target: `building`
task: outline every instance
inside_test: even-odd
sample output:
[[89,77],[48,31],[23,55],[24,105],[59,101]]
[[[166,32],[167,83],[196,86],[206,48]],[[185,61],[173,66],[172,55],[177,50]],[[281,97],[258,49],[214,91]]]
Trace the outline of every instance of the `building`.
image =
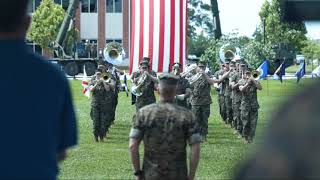
[[[76,28],[79,30],[81,39],[83,42],[90,43],[94,49],[95,53],[89,54],[87,55],[96,58],[102,54],[104,48],[107,43],[115,41],[122,44],[126,54],[126,59],[123,66],[128,66],[129,64],[128,58],[129,54],[129,41],[130,37],[129,32],[129,14],[130,16],[129,1],[127,0],[81,0],[76,12],[75,23]],[[41,0],[30,0],[29,12],[34,12],[41,2]],[[35,44],[31,42],[27,42],[34,51],[41,54],[45,54],[40,47]],[[69,4],[69,0],[54,0],[55,3],[59,4],[66,10]]]

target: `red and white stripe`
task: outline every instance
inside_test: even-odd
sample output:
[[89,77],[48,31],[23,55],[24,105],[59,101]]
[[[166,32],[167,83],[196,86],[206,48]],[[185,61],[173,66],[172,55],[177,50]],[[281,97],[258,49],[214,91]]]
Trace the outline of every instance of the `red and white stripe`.
[[131,27],[130,74],[134,71],[137,70],[140,62],[143,57],[149,57],[151,60],[151,66],[154,71],[159,72],[168,72],[169,69],[174,62],[180,62],[184,67],[187,56],[187,0],[131,0]]
[[84,66],[82,81],[81,85],[83,86],[83,90],[82,93],[89,98],[90,98],[90,91],[89,82],[85,68]]

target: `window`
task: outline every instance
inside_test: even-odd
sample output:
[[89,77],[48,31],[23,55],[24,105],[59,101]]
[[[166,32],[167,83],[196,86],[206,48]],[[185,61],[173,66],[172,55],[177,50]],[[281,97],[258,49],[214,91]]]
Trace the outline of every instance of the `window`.
[[81,12],[86,13],[96,13],[97,11],[97,0],[82,0]]
[[115,42],[116,42],[122,45],[122,39],[108,39],[107,38],[106,43]]
[[83,58],[97,58],[98,52],[97,40],[89,40],[83,39],[85,40],[82,40],[83,45],[84,44],[85,50],[86,54],[85,52],[85,57]]
[[65,11],[66,10],[68,9],[69,1],[70,0],[54,0],[55,3],[61,5]]
[[113,11],[114,4],[114,0],[107,0],[106,5],[106,9],[107,13],[112,13]]
[[122,11],[122,0],[115,0],[115,12],[117,13],[121,13]]
[[41,0],[30,0],[29,3],[28,7],[28,11],[29,13],[33,13],[37,8],[40,4]]
[[27,43],[28,49],[32,52],[36,53],[40,55],[42,55],[42,48],[38,45],[31,41],[27,41]]
[[122,0],[107,0],[106,3],[106,12],[109,13],[121,13],[122,11]]

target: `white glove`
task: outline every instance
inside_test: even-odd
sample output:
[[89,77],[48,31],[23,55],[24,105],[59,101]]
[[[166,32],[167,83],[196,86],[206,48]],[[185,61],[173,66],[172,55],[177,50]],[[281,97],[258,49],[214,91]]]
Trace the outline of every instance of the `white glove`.
[[182,101],[185,99],[185,94],[180,94],[182,95],[176,95],[176,99]]

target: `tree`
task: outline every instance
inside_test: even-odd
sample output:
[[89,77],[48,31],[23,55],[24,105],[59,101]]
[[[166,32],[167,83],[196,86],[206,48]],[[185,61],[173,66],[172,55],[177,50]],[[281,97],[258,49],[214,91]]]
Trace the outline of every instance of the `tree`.
[[61,5],[56,4],[53,0],[42,0],[40,5],[34,13],[33,12],[32,19],[33,19],[30,30],[29,30],[27,38],[40,46],[45,49],[49,46],[50,42],[54,41],[58,33],[59,29],[60,26],[64,18],[65,14],[65,12]]
[[320,45],[314,41],[310,40],[307,40],[303,42],[304,46],[302,49],[302,52],[305,57],[307,61],[308,63],[308,61],[312,63],[313,60],[316,59],[317,59],[319,63],[320,55]]
[[210,36],[212,36],[214,27],[213,22],[211,18],[211,7],[210,5],[205,3],[201,0],[188,0],[188,37],[189,37],[193,38],[197,34],[195,29],[199,28],[203,29],[204,33]]
[[203,54],[204,54],[205,50],[209,47],[210,39],[207,37],[202,34],[204,33],[199,34],[201,35],[196,35],[196,36],[192,38],[188,37],[188,53],[196,56],[199,57]]
[[[265,0],[263,5],[259,14],[261,22],[265,22],[265,29],[267,37],[267,42],[274,46],[277,45],[281,45],[287,47],[291,47],[291,51],[300,51],[303,46],[302,42],[306,40],[306,36],[305,35],[307,32],[306,28],[303,22],[295,23],[289,23],[281,21],[281,16],[280,5],[279,0]],[[260,29],[255,32],[256,41],[258,39],[260,40],[263,35],[264,23],[260,24]]]

